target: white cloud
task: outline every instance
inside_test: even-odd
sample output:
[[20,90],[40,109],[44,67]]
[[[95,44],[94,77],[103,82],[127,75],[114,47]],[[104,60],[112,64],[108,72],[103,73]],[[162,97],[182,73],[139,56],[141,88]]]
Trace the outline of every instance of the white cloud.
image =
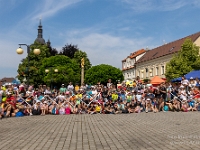
[[[105,64],[109,64],[119,68],[121,68],[121,61],[125,58],[131,53],[140,49],[145,48],[146,48],[147,45],[151,47],[149,44],[152,39],[151,37],[139,38],[141,39],[135,38],[127,38],[119,36],[114,36],[109,34],[91,33],[83,33],[83,31],[79,31],[75,30],[77,31],[71,31],[70,37],[67,37],[67,39],[71,39],[72,44],[78,44],[78,48],[82,49],[81,50],[86,52],[92,64],[92,65]],[[78,33],[79,37],[75,35]]]
[[60,1],[56,0],[44,0],[44,1],[43,5],[40,5],[36,12],[33,14],[33,18],[31,19],[35,20],[42,17],[43,18],[45,18],[50,17],[54,15],[63,9],[69,6],[79,2],[83,0],[58,0]]

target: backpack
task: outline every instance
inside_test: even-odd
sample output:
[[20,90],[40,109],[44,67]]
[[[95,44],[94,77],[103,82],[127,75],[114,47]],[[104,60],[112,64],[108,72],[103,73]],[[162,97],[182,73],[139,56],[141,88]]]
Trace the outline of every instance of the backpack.
[[66,107],[65,110],[65,114],[70,114],[71,113],[71,109],[68,107]]
[[23,117],[25,115],[23,113],[19,111],[20,112],[17,112],[15,116],[18,117]]
[[163,111],[168,111],[169,109],[169,108],[166,104],[163,109],[165,110]]
[[58,108],[57,110],[55,107],[52,109],[52,114],[57,115],[59,114]]

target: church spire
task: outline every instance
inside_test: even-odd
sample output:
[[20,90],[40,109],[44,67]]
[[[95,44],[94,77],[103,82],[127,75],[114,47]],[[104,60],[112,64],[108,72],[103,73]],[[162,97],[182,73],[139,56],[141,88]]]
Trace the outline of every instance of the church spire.
[[38,38],[43,38],[42,32],[43,32],[41,21],[41,18],[39,23],[38,30]]
[[41,18],[40,19],[38,29],[38,33],[37,37],[35,41],[36,42],[43,44],[45,44],[45,40],[43,38],[43,31],[42,27]]
[[51,47],[51,44],[50,39],[48,39],[47,44],[48,47]]
[[42,26],[41,21],[43,19],[40,18],[39,26],[43,27]]

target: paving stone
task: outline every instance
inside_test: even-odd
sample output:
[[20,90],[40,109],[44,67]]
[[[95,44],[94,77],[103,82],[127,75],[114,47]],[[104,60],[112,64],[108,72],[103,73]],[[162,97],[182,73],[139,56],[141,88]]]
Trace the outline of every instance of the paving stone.
[[200,132],[199,127],[200,121],[198,112],[178,113],[168,112],[166,113],[151,113],[108,115],[64,115],[60,116],[54,115],[38,116],[4,119],[0,120],[0,150],[41,150],[39,149],[48,150],[67,150],[65,149],[74,150],[96,150],[94,149],[103,150],[157,150],[167,150],[186,149],[197,150],[200,146]]

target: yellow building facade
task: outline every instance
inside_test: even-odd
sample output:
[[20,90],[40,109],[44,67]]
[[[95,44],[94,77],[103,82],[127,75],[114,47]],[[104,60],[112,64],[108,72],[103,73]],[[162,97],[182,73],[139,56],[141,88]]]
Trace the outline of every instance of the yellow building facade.
[[136,76],[139,76],[141,80],[142,79],[150,79],[157,75],[158,76],[162,78],[165,78],[166,65],[171,59],[181,48],[181,46],[186,39],[189,38],[198,46],[200,46],[200,32],[196,33],[180,39],[161,46],[148,51],[136,62]]

